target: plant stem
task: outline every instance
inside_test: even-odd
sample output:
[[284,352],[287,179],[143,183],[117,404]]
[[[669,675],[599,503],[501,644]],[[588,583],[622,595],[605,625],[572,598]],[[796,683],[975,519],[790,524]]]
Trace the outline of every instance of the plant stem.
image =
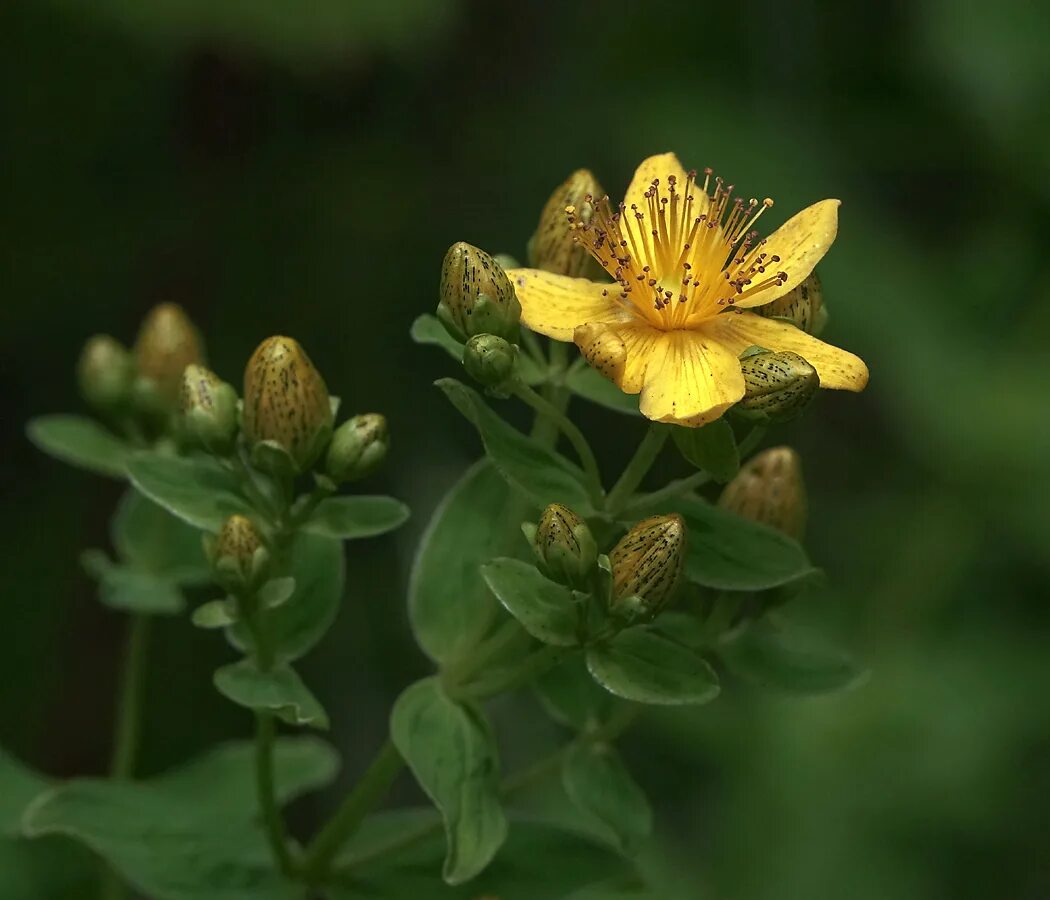
[[383,797],[404,765],[404,761],[391,741],[387,739],[365,772],[337,811],[312,842],[303,859],[301,869],[302,873],[309,882],[316,883],[322,882],[334,858],[347,841],[357,830],[364,818]]
[[546,646],[525,657],[520,665],[508,671],[498,671],[488,679],[465,685],[456,694],[456,699],[483,700],[513,689],[525,684],[554,666],[570,652],[577,648]]
[[293,868],[291,856],[288,848],[286,827],[280,811],[275,792],[273,754],[276,735],[276,724],[273,714],[266,712],[256,712],[256,741],[255,764],[256,786],[259,807],[272,853],[281,871],[285,874],[290,874]]
[[669,429],[653,422],[632,458],[628,463],[616,484],[609,493],[607,499],[607,507],[612,514],[618,513],[638,487],[652,466],[663,447],[670,433]]
[[511,391],[539,414],[554,422],[571,443],[579,459],[588,482],[588,491],[596,507],[600,507],[603,502],[603,493],[600,474],[596,459],[586,439],[576,426],[554,405],[523,383],[517,383]]
[[131,616],[121,680],[110,770],[111,777],[118,779],[128,779],[133,776],[140,743],[145,670],[149,636],[150,622],[148,615],[136,613]]

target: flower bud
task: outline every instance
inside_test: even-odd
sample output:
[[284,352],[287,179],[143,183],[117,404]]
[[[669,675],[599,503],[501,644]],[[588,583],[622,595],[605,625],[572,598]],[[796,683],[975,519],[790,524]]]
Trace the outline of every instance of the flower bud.
[[686,544],[686,529],[684,521],[679,514],[653,516],[638,523],[619,541],[610,554],[613,577],[611,612],[614,616],[631,620],[650,620],[660,612],[671,598],[679,582],[684,565]]
[[440,284],[440,302],[436,314],[451,335],[462,342],[477,334],[493,334],[512,342],[517,340],[521,310],[513,285],[503,269],[489,254],[465,242],[453,244],[446,254],[442,268]]
[[192,442],[214,454],[225,455],[232,449],[237,430],[237,395],[234,388],[205,367],[192,363],[184,370],[180,400],[185,434]]
[[760,350],[745,354],[741,361],[741,368],[745,382],[745,395],[732,409],[736,417],[761,424],[784,423],[797,417],[805,408],[819,389],[819,377],[813,366],[799,354],[790,351],[774,352]]
[[85,343],[77,365],[77,378],[82,395],[88,403],[100,411],[109,412],[123,407],[130,398],[135,375],[134,362],[130,353],[123,345],[108,335],[95,335]]
[[225,521],[214,543],[211,553],[213,569],[218,582],[232,592],[261,583],[269,560],[269,554],[255,525],[246,516],[234,514]]
[[[318,458],[330,439],[333,425],[333,415],[325,382],[299,343],[292,338],[273,336],[263,341],[254,352],[245,369],[242,430],[255,458],[286,453],[293,471],[301,472],[309,468]],[[264,445],[265,454],[255,452],[259,445]]]
[[479,383],[487,387],[496,388],[505,382],[513,373],[517,355],[517,347],[502,338],[492,334],[480,334],[470,338],[464,349],[463,364],[468,374]]
[[162,302],[148,313],[141,326],[134,345],[135,360],[140,378],[148,384],[136,386],[136,394],[144,399],[144,404],[148,409],[155,405],[166,410],[174,410],[178,405],[182,376],[187,365],[204,362],[203,346],[199,333],[180,305]]
[[586,523],[570,509],[560,504],[550,504],[544,510],[537,524],[526,529],[540,568],[547,577],[556,582],[580,589],[586,589],[597,560],[597,545]]
[[337,484],[362,478],[374,471],[384,459],[388,451],[389,441],[387,422],[384,416],[373,413],[356,416],[345,422],[334,432],[326,460],[326,474]]
[[580,169],[573,173],[551,195],[544,207],[536,231],[528,244],[528,259],[531,266],[559,274],[574,277],[584,276],[592,266],[592,258],[585,247],[576,242],[567,215],[567,208],[572,206],[574,221],[588,225],[594,213],[594,202],[605,193],[590,170]]
[[815,336],[819,335],[827,322],[828,314],[823,302],[823,296],[821,284],[816,272],[812,272],[803,282],[783,296],[752,311],[769,318],[780,318],[790,322],[802,330]]
[[792,448],[782,446],[768,449],[757,454],[743,466],[737,475],[723,490],[718,505],[743,517],[773,527],[798,541],[804,534],[806,518],[806,497],[799,456]]

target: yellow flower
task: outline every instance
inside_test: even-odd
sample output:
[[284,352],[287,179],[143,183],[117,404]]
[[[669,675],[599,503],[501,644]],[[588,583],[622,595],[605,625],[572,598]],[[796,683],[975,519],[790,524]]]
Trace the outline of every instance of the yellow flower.
[[868,370],[860,358],[823,342],[788,323],[747,311],[781,298],[806,279],[836,237],[838,200],[824,200],[806,208],[762,241],[752,227],[772,201],[733,199],[733,188],[706,170],[701,184],[693,171],[686,174],[674,153],[649,157],[638,168],[622,203],[614,210],[607,197],[595,201],[593,215],[585,222],[571,205],[565,209],[573,236],[615,280],[602,283],[526,268],[508,270],[522,307],[522,321],[533,330],[562,341],[575,341],[587,361],[627,393],[640,395],[640,411],[650,419],[695,427],[716,419],[744,395],[745,386],[738,355],[750,346],[799,353],[816,369],[822,387],[860,391],[867,384]]

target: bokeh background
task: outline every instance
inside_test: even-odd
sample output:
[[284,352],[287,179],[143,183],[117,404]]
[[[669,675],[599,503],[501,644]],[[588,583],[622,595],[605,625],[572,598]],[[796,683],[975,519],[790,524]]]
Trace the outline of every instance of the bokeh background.
[[[103,771],[124,621],[98,604],[76,555],[101,543],[118,488],[37,454],[22,433],[32,414],[80,409],[71,369],[82,341],[97,330],[130,340],[144,311],[161,299],[182,302],[205,332],[214,369],[235,383],[255,343],[272,332],[298,336],[350,410],[384,410],[396,441],[388,470],[370,486],[407,499],[415,518],[399,536],[350,547],[351,589],[338,625],[303,667],[334,718],[334,737],[352,774],[378,745],[391,699],[428,666],[408,633],[403,594],[414,543],[440,495],[479,451],[476,438],[430,384],[454,365],[438,351],[410,344],[410,321],[435,306],[438,269],[445,247],[459,239],[520,256],[546,195],[576,166],[591,167],[615,196],[643,156],[673,148],[688,165],[713,166],[748,193],[778,199],[766,228],[823,196],[843,199],[840,237],[821,269],[832,319],[826,337],[864,356],[873,373],[865,395],[823,395],[805,421],[778,434],[802,451],[811,497],[810,551],[835,590],[800,613],[850,646],[873,670],[866,686],[838,696],[797,700],[732,685],[716,703],[692,712],[649,716],[625,743],[637,777],[652,793],[674,888],[682,898],[918,900],[1050,897],[1050,526],[1049,287],[1045,242],[1050,224],[1050,19],[1028,0],[965,4],[945,0],[875,3],[634,4],[441,0],[215,2],[211,0],[14,0],[0,11],[7,261],[0,341],[4,370],[0,672],[0,744],[54,776]],[[230,651],[180,620],[157,629],[144,769],[155,772],[250,724],[212,691],[210,673]],[[628,456],[642,425],[576,401],[611,474]],[[322,811],[316,802],[297,809],[297,827],[308,827]],[[508,717],[504,744],[516,745],[515,717]]]

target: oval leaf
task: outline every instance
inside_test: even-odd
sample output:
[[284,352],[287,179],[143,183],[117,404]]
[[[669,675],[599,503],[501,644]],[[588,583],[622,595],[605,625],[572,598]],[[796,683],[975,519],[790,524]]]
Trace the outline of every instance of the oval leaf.
[[383,496],[357,496],[333,497],[323,500],[303,526],[304,530],[327,537],[346,540],[366,538],[384,534],[401,526],[409,518],[409,510],[404,504],[394,498]]
[[592,512],[591,502],[584,485],[584,475],[578,467],[556,452],[540,445],[514,428],[492,411],[477,392],[453,379],[441,379],[435,383],[463,415],[477,428],[489,458],[507,481],[526,495],[540,508],[554,502],[568,505],[584,518]]
[[135,454],[128,463],[128,472],[134,486],[146,496],[182,520],[198,528],[218,532],[229,515],[237,514],[252,515],[252,508],[241,494],[235,477],[209,458],[201,457],[186,458],[153,453]]
[[558,723],[581,732],[592,728],[607,720],[611,712],[619,702],[607,691],[598,686],[587,670],[585,661],[581,655],[574,654],[538,677],[533,686],[547,714]]
[[247,659],[218,669],[214,674],[213,681],[218,691],[229,700],[248,709],[272,713],[285,722],[294,726],[307,725],[322,729],[330,727],[328,717],[321,705],[305,685],[296,671],[290,665],[281,665],[268,672],[260,671],[253,660]]
[[202,548],[200,531],[174,516],[161,506],[148,499],[136,490],[129,490],[124,495],[113,521],[113,543],[122,559],[139,569],[168,577],[176,583],[190,585],[208,583],[211,577],[209,567]]
[[620,413],[639,416],[639,396],[625,393],[614,384],[589,366],[571,367],[565,378],[565,384],[574,393],[592,402]]
[[453,885],[468,881],[484,869],[502,845],[507,835],[507,824],[498,795],[498,765],[496,745],[489,726],[478,708],[454,702],[445,695],[436,679],[431,678],[413,684],[397,699],[391,715],[391,738],[421,786],[441,813],[445,827],[447,848],[443,871],[444,880]]
[[125,468],[133,448],[93,419],[74,415],[57,414],[34,418],[27,424],[27,434],[32,443],[48,455],[74,466],[104,476],[120,479],[126,478]]
[[648,837],[652,830],[653,820],[652,810],[644,793],[631,776],[616,750],[608,744],[583,741],[573,745],[564,758],[561,774],[566,793],[576,807],[599,823],[613,838],[616,846],[625,854],[633,854],[641,841]]
[[714,480],[720,483],[725,483],[732,479],[739,469],[740,462],[734,432],[724,417],[698,428],[673,427],[672,437],[682,456],[693,465],[709,473]]
[[707,662],[695,652],[648,628],[637,627],[625,630],[607,643],[591,648],[587,653],[587,666],[593,677],[610,692],[626,699],[644,703],[666,705],[697,704],[709,702],[720,692],[717,675]]
[[166,576],[118,565],[109,567],[100,580],[100,601],[109,607],[123,611],[151,614],[173,615],[181,612],[185,604],[184,598],[176,582]]
[[566,647],[578,645],[577,633],[578,623],[577,606],[569,589],[545,578],[534,566],[522,561],[501,557],[482,567],[482,574],[486,583],[502,604],[532,636],[547,644]]

